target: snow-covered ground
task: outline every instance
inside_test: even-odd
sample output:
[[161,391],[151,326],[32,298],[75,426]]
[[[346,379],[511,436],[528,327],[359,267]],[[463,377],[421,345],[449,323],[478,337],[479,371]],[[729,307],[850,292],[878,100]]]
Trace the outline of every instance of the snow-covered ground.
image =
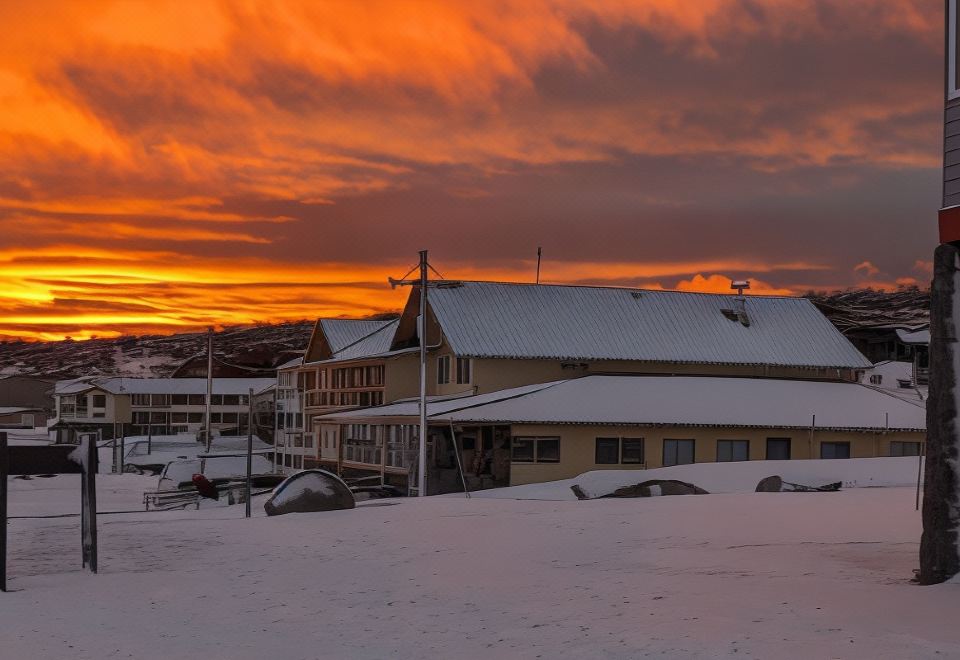
[[776,475],[788,482],[811,486],[842,482],[844,488],[863,488],[916,486],[920,458],[915,456],[854,459],[762,461],[751,461],[720,463],[700,463],[644,470],[603,470],[591,471],[570,479],[476,492],[473,497],[505,499],[577,500],[570,487],[577,485],[590,497],[598,497],[611,493],[617,489],[651,480],[679,480],[699,486],[712,494],[754,492],[759,482],[766,477]]
[[[912,488],[855,488],[836,493],[740,493],[624,500],[555,501],[449,497],[361,502],[354,510],[267,518],[258,503],[253,520],[244,520],[242,506],[101,516],[99,576],[79,569],[79,522],[77,518],[14,519],[9,523],[11,593],[0,594],[0,654],[3,658],[276,659],[323,658],[944,658],[960,656],[960,628],[955,624],[960,585],[921,587],[908,583],[917,560],[920,525]],[[11,480],[11,515],[55,514],[78,510],[78,477],[62,476],[51,479]],[[141,492],[156,480],[132,475],[104,475],[98,478],[101,511],[139,509]]]

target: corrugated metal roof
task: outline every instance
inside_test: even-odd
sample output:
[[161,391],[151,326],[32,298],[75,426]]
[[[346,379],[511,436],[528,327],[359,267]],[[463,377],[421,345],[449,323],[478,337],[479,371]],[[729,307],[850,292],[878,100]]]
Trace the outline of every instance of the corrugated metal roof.
[[625,360],[684,363],[740,364],[812,367],[868,368],[871,363],[805,298],[746,296],[744,306],[750,321],[748,326],[722,312],[736,309],[736,296],[730,295],[592,287],[475,282],[465,282],[429,290],[429,303],[451,347],[459,355],[477,357],[533,358],[575,360]]
[[396,329],[399,323],[399,318],[389,321],[375,323],[383,323],[380,327],[338,350],[334,351],[333,359],[337,360],[354,359],[373,356],[389,352]]
[[[816,426],[821,429],[904,430],[925,431],[925,406],[906,401],[874,388],[855,383],[751,378],[681,376],[623,376],[595,375],[569,380],[510,389],[488,394],[428,404],[428,413],[432,422],[481,423],[709,426],[808,429],[816,416]],[[398,417],[414,418],[419,413],[416,401],[333,414],[325,417],[348,423],[353,420]]]
[[[453,398],[435,397],[428,397],[427,406],[428,416],[440,414],[459,409],[465,406],[489,403],[538,391],[564,381],[557,381],[548,383],[528,385],[486,394],[467,396],[457,396]],[[331,413],[316,417],[321,420],[342,421],[348,424],[355,420],[394,417],[413,417],[419,415],[419,399],[407,399],[402,401],[380,406]]]
[[393,333],[399,320],[331,319],[320,319],[320,325],[335,360],[353,357],[363,357],[388,351],[393,338]]
[[876,389],[855,383],[745,378],[666,376],[598,376],[569,380],[547,389],[492,403],[456,410],[442,417],[455,422],[480,422],[668,425],[785,428],[809,428],[815,414],[817,428],[882,430],[888,427],[894,430],[926,430],[926,411],[923,405],[906,401]]

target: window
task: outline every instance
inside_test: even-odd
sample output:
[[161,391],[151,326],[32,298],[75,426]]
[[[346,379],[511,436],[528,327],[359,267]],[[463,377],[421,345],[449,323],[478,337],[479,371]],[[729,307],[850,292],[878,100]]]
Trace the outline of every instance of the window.
[[620,460],[620,438],[596,438],[595,455],[595,463],[599,465],[606,464],[619,464]]
[[205,405],[206,401],[206,394],[189,394],[188,397],[188,405],[195,406]]
[[542,463],[558,463],[560,459],[560,437],[515,437],[512,441],[512,451],[511,456],[513,462]]
[[188,414],[188,423],[203,423],[204,414],[198,412],[196,413],[192,412]]
[[695,440],[691,439],[665,439],[663,442],[663,466],[669,466],[687,464],[691,464],[695,462]]
[[188,422],[188,414],[184,412],[172,412],[171,415],[171,423],[178,424],[183,424]]
[[223,405],[234,405],[232,406],[240,405],[240,395],[223,395]]
[[890,456],[919,456],[921,453],[921,442],[916,442],[890,441]]
[[595,455],[595,463],[600,465],[607,464],[642,464],[644,460],[644,442],[642,438],[604,437],[596,438]]
[[768,438],[766,442],[766,460],[789,460],[791,457],[791,438]]
[[170,404],[170,394],[152,394],[151,397],[151,405],[156,407],[169,406]]
[[534,439],[530,438],[523,438],[515,437],[512,442],[512,462],[534,462]]
[[448,384],[450,381],[450,364],[451,360],[449,355],[439,356],[437,362],[437,384]]
[[172,405],[179,406],[189,405],[189,395],[185,394],[173,394],[171,398]]
[[820,459],[846,459],[850,458],[850,442],[822,442],[820,446]]
[[132,405],[137,406],[150,406],[150,394],[132,394]]
[[645,460],[644,455],[644,440],[641,438],[621,438],[621,464],[643,464]]
[[92,396],[92,400],[91,407],[96,408],[106,408],[106,396],[101,394],[96,394]]
[[883,378],[881,374],[873,374],[875,375],[870,375],[869,380],[870,384],[877,385],[881,385]]
[[745,440],[717,440],[717,462],[724,462],[745,461],[749,460],[749,441]]
[[457,384],[470,384],[472,381],[472,360],[469,358],[456,357],[456,380]]

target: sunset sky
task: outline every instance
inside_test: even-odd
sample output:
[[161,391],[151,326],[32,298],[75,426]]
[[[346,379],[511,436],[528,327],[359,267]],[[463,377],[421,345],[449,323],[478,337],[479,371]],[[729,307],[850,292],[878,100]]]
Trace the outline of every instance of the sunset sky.
[[406,291],[390,291],[386,277],[404,275],[423,248],[445,278],[532,280],[538,244],[544,247],[543,280],[726,291],[731,277],[753,277],[756,292],[799,293],[812,289],[927,283],[936,238],[942,111],[942,2],[927,0],[602,0],[264,2],[40,0],[0,3],[0,299],[0,335],[50,339],[175,331],[224,324],[364,314],[400,308]]

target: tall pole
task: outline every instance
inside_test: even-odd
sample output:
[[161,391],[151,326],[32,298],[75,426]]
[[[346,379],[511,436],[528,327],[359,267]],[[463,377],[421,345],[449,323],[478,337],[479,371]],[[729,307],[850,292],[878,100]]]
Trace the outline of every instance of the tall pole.
[[252,470],[253,432],[254,411],[253,400],[254,390],[250,387],[248,397],[248,431],[247,444],[246,467],[245,494],[245,518],[251,518],[251,492]]
[[956,467],[960,450],[960,409],[960,388],[958,362],[960,358],[960,325],[957,318],[960,311],[960,197],[953,186],[953,126],[960,117],[960,51],[957,30],[957,4],[946,0],[944,120],[942,195],[938,217],[940,245],[934,251],[930,306],[930,373],[927,403],[927,436],[925,453],[922,504],[923,531],[920,546],[920,584],[933,584],[943,582],[960,573],[960,546],[957,523],[960,518],[960,479]]
[[205,405],[205,441],[206,452],[209,452],[211,448],[211,416],[212,398],[213,380],[212,376],[213,370],[213,327],[208,328],[207,345],[207,383]]
[[536,279],[536,284],[539,284],[540,280],[541,261],[542,251],[542,247],[538,246],[537,251],[537,256]]
[[418,497],[426,497],[427,434],[426,372],[427,356],[427,341],[426,336],[427,322],[426,318],[427,308],[428,274],[427,258],[428,252],[424,250],[419,252],[420,258],[419,268],[420,272],[420,292],[418,328],[420,355],[419,384],[419,434]]

